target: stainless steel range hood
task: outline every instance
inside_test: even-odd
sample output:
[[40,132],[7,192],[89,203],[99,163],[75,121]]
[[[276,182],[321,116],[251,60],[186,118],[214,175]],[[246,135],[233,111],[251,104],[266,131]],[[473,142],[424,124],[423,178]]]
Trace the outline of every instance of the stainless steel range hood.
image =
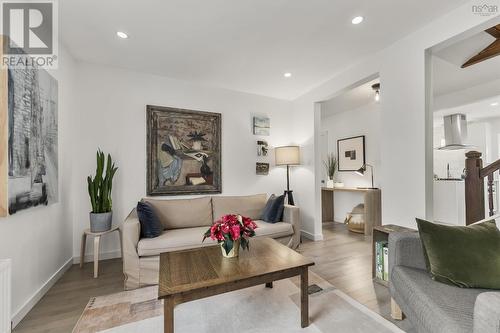
[[462,114],[454,114],[450,115],[444,116],[444,122],[445,144],[444,146],[437,148],[440,150],[454,150],[476,148],[472,145],[467,144],[467,126],[466,115]]

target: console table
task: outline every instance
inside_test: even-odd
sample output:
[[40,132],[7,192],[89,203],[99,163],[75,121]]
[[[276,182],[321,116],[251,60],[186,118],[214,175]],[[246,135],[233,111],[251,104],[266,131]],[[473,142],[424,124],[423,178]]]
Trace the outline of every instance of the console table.
[[321,192],[322,218],[323,221],[334,221],[334,192],[355,192],[363,194],[365,219],[364,235],[371,235],[373,227],[381,225],[381,189],[361,188],[350,188],[344,187],[332,188],[322,187]]

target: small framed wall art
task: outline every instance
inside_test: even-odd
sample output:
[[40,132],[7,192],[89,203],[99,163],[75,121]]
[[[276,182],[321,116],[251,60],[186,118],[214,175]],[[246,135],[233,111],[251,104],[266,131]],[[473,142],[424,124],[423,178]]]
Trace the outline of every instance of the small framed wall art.
[[253,119],[253,133],[254,135],[265,136],[269,136],[270,134],[270,119],[269,117],[261,116],[254,116]]
[[258,140],[257,143],[257,156],[262,157],[267,157],[269,149],[267,141],[263,140]]
[[365,163],[365,135],[360,135],[362,136],[358,136],[347,138],[337,140],[338,171],[356,171],[362,167]]
[[263,163],[257,162],[256,165],[256,174],[259,175],[268,175],[269,173],[269,163]]

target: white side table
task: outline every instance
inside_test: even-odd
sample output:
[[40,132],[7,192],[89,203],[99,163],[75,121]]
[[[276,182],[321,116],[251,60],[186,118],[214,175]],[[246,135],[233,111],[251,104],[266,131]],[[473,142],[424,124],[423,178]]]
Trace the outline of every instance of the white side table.
[[116,231],[118,231],[120,242],[120,246],[122,257],[123,259],[123,253],[122,238],[121,231],[118,226],[113,226],[110,230],[103,232],[93,233],[88,229],[84,230],[82,236],[81,245],[80,264],[80,268],[82,268],[84,263],[85,252],[87,235],[94,237],[94,278],[98,278],[98,268],[99,258],[100,240],[101,236]]

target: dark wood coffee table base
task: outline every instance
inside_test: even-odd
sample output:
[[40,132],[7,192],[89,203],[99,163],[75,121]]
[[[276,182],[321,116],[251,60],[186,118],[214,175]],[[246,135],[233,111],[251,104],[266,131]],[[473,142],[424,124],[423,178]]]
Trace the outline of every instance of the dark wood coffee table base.
[[267,288],[272,288],[272,282],[278,280],[289,278],[300,275],[301,303],[301,328],[309,327],[309,308],[308,285],[308,266],[304,267],[293,268],[282,271],[249,278],[240,280],[227,284],[213,286],[187,294],[177,294],[164,297],[164,333],[174,333],[174,309],[177,304],[183,303],[216,295],[259,285],[264,284]]

